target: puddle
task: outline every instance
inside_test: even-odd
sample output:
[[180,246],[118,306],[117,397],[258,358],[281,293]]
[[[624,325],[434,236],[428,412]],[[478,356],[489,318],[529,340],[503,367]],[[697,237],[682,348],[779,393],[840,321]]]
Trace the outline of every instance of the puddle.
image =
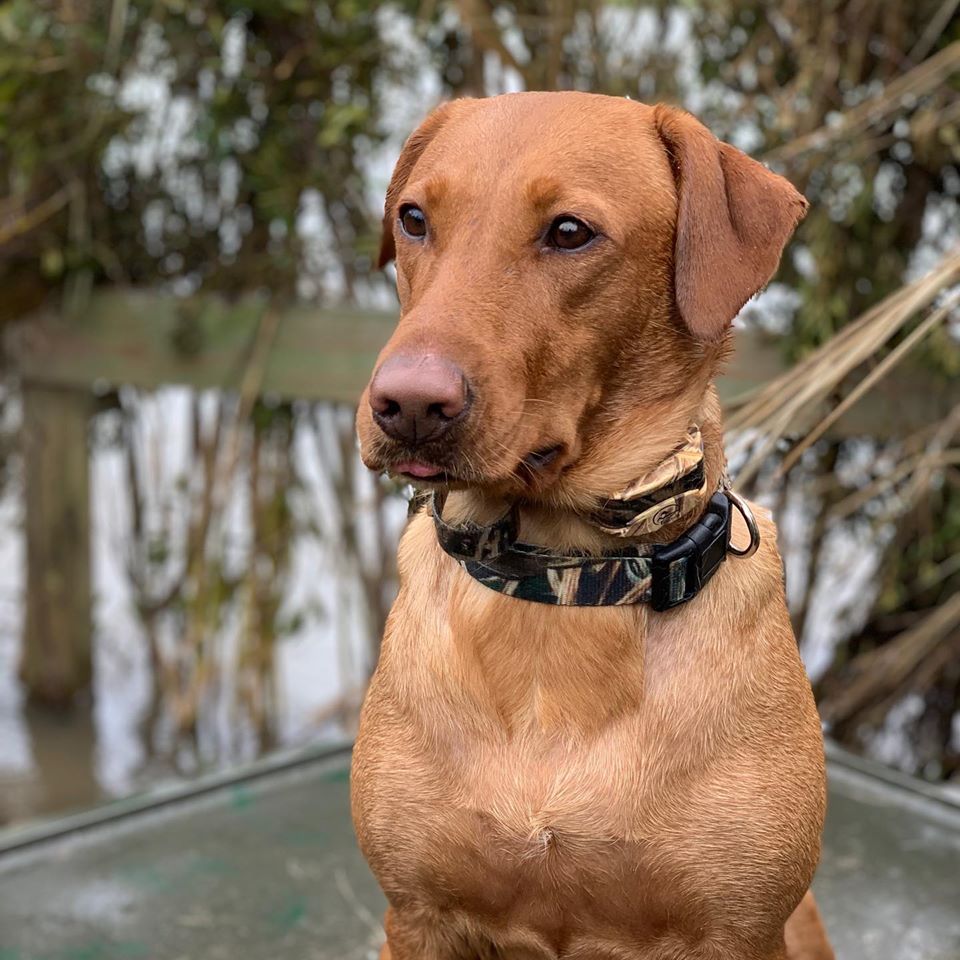
[[[18,679],[25,590],[24,489],[23,462],[14,448],[8,457],[0,503],[0,823],[82,807],[145,789],[154,784],[246,762],[274,748],[349,736],[393,589],[393,553],[407,508],[398,493],[383,490],[355,458],[351,411],[325,403],[256,408],[250,425],[236,426],[233,398],[172,386],[152,393],[122,392],[91,420],[89,454],[94,685],[91,711],[80,705],[62,714],[26,705]],[[16,436],[20,415],[17,398],[9,393],[2,426],[5,438]]]

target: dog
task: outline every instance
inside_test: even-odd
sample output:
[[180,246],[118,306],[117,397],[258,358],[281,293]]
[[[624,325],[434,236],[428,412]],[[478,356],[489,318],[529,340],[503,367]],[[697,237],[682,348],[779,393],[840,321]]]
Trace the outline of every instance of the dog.
[[[431,114],[404,145],[387,191],[380,262],[395,260],[401,316],[359,404],[357,427],[365,465],[411,482],[433,502],[414,511],[398,550],[400,585],[362,712],[352,767],[352,812],[359,845],[389,901],[382,958],[397,960],[829,960],[833,955],[809,888],[819,856],[826,795],[821,727],[788,616],[774,524],[726,489],[721,414],[713,379],[731,347],[731,323],[745,302],[768,282],[807,203],[788,182],[725,143],[680,109],[582,93],[525,93],[445,103]],[[678,543],[696,554],[696,582],[670,575]]]

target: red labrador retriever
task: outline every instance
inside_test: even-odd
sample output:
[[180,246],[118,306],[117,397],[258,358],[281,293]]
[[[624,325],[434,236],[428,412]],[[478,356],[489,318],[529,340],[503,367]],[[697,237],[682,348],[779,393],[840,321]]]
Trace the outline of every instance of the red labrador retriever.
[[399,960],[784,960],[827,960],[832,956],[809,887],[818,860],[825,799],[821,727],[788,618],[774,525],[726,489],[721,416],[713,379],[731,344],[731,320],[769,279],[806,204],[793,187],[676,109],[580,93],[531,93],[448,103],[434,112],[405,144],[388,191],[381,260],[396,258],[401,318],[359,406],[358,429],[366,465],[408,479],[432,497],[409,524],[399,550],[400,588],[363,710],[352,771],[353,814],[360,845],[389,900],[383,956]]

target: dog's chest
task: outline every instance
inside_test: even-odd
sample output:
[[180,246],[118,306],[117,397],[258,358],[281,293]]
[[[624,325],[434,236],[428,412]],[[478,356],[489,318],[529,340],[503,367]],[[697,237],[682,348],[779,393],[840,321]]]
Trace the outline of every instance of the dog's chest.
[[[642,887],[656,888],[655,876],[668,868],[670,856],[657,834],[668,814],[653,782],[673,779],[672,797],[683,778],[670,778],[671,757],[659,757],[654,778],[649,775],[650,724],[664,731],[655,713],[656,695],[639,696],[644,687],[633,617],[620,611],[588,611],[594,616],[550,617],[477,587],[467,613],[461,613],[458,636],[445,641],[443,629],[427,643],[418,631],[413,644],[406,631],[391,638],[366,705],[357,749],[354,794],[362,845],[387,892],[408,898],[414,890],[427,901],[482,916],[513,910],[520,895],[534,914],[538,903],[564,904],[563,911],[588,910],[587,901],[605,902]],[[586,661],[577,655],[586,627],[596,627],[608,623],[613,651]],[[529,622],[507,624],[492,615],[505,603],[509,614],[527,615]],[[417,612],[402,610],[412,623]]]
[[611,762],[610,743],[566,745],[528,735],[519,739],[460,747],[457,755],[404,754],[394,748],[389,763],[376,764],[377,788],[369,797],[356,797],[364,816],[363,846],[388,894],[407,899],[414,897],[430,908],[480,918],[523,914],[532,928],[545,929],[562,917],[581,916],[584,922],[597,920],[596,913],[623,915],[623,902],[657,887],[655,876],[665,873],[667,852],[653,833],[659,814],[640,784],[636,756]]
[[790,831],[788,820],[772,823],[770,805],[760,797],[720,807],[668,756],[652,757],[630,736],[639,732],[629,718],[593,740],[566,745],[533,735],[443,749],[400,727],[371,743],[361,736],[354,786],[358,833],[365,854],[391,903],[428,918],[470,944],[491,943],[506,957],[545,958],[700,957],[692,945],[714,934],[713,924],[729,897],[738,898],[745,932],[763,928],[772,898],[780,895],[777,862],[783,851],[762,849],[763,824],[781,838]]
[[[640,613],[614,608],[556,611],[510,600],[474,584],[437,575],[435,592],[455,599],[441,609],[412,590],[401,591],[364,710],[354,758],[354,815],[361,847],[392,904],[469,939],[477,931],[504,956],[581,958],[699,956],[684,938],[709,938],[726,902],[736,901],[744,937],[767,936],[807,888],[822,814],[822,783],[815,769],[804,773],[805,751],[820,738],[814,711],[782,693],[785,682],[803,682],[798,666],[723,657],[731,629],[716,610],[690,629],[680,613],[648,630]],[[767,693],[767,676],[785,676],[778,695]],[[660,948],[679,936],[683,947]],[[625,949],[606,949],[598,936]]]

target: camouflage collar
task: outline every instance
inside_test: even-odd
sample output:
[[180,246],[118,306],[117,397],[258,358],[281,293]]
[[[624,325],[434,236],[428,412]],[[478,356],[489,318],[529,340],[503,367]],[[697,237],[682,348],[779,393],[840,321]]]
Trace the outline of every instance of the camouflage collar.
[[691,425],[684,440],[672,454],[647,473],[607,499],[591,514],[590,520],[606,533],[626,538],[632,538],[649,535],[667,525],[702,510],[707,496],[702,436],[698,425]]
[[[665,462],[602,504],[589,518],[606,533],[633,538],[654,531],[700,508],[701,516],[682,536],[667,544],[634,544],[607,554],[574,553],[558,554],[534,545],[518,542],[519,516],[516,503],[492,524],[450,524],[441,517],[446,494],[436,492],[431,499],[431,510],[440,546],[463,566],[468,574],[490,589],[519,599],[555,605],[604,606],[649,602],[654,610],[665,610],[694,598],[730,552],[749,557],[759,544],[759,535],[747,505],[725,487],[703,504],[706,491],[702,441],[698,428],[692,427],[684,443]],[[751,544],[747,551],[736,551],[730,544],[731,502],[742,512],[750,530]]]
[[[543,548],[509,539],[512,510],[493,525],[454,527],[438,518],[443,506],[434,500],[432,508],[441,547],[458,561],[469,575],[490,589],[518,599],[560,606],[610,606],[649,602],[654,610],[667,610],[695,597],[732,550],[730,545],[731,501],[727,490],[711,497],[702,516],[680,537],[668,544],[636,544],[611,553],[591,554],[576,552],[557,554]],[[479,556],[458,554],[455,547],[476,545]]]

